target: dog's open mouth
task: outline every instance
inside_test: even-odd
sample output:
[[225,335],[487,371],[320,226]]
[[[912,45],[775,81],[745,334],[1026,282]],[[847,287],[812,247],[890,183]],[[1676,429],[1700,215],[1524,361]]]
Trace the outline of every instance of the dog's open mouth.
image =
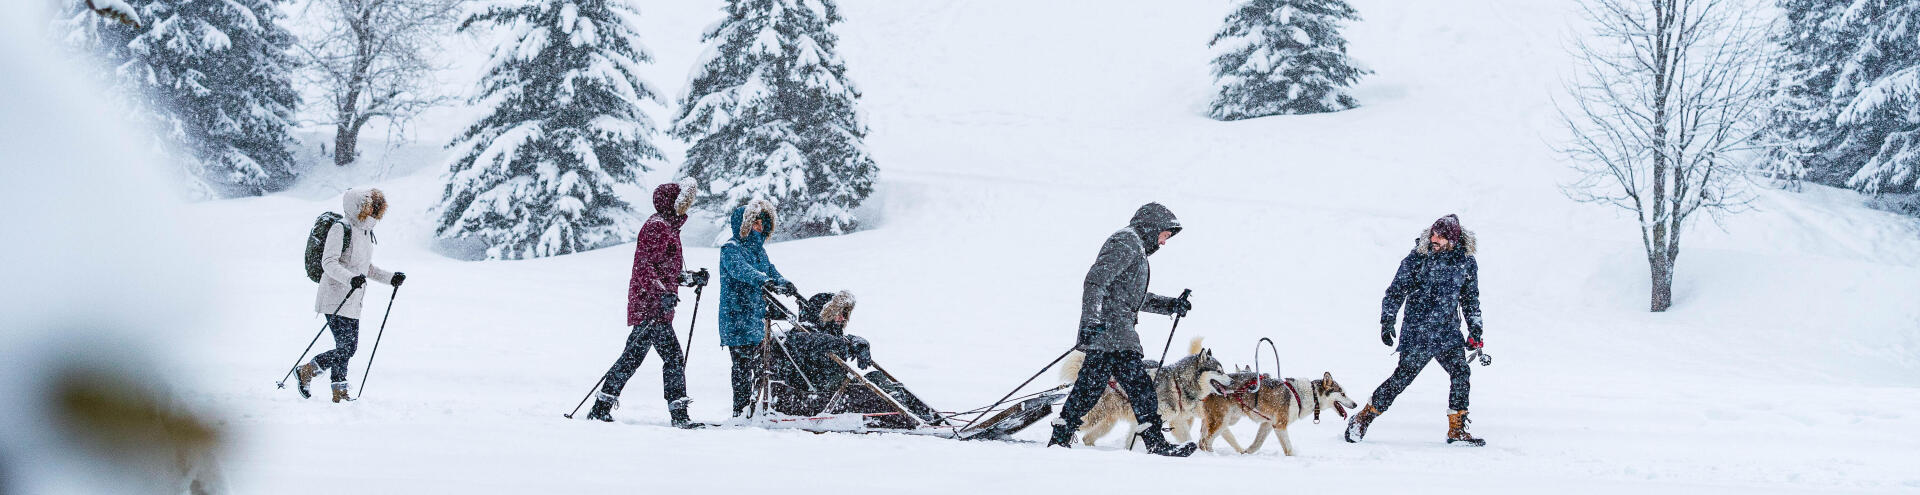
[[1231,395],[1233,391],[1229,388],[1228,384],[1225,384],[1218,380],[1212,379],[1208,380],[1209,385],[1213,388],[1216,394],[1224,396]]
[[1333,405],[1336,412],[1344,419],[1348,417],[1346,409],[1342,404],[1338,402],[1334,402]]

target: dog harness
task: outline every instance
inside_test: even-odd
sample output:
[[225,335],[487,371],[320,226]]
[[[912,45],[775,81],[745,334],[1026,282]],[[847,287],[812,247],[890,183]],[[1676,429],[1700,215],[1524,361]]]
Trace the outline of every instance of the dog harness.
[[[1258,408],[1258,393],[1261,381],[1270,378],[1262,374],[1259,378],[1231,392],[1228,396],[1248,415],[1260,418],[1264,421],[1271,423],[1275,419],[1260,412]],[[1313,420],[1316,425],[1321,421],[1320,416],[1323,407],[1319,396],[1323,389],[1324,384],[1319,380],[1312,381],[1314,395]],[[1295,385],[1289,380],[1277,380],[1296,401],[1296,407],[1304,409],[1305,404]],[[1343,418],[1348,417],[1343,407],[1337,402],[1332,404],[1338,414]],[[1249,405],[1246,400],[1249,395],[1254,397],[1254,404]]]

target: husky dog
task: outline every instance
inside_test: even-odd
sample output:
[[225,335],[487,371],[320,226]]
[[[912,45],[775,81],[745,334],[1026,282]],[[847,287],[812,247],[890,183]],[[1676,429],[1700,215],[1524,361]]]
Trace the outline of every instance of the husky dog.
[[[1202,415],[1202,400],[1228,391],[1231,379],[1209,349],[1202,348],[1202,338],[1195,337],[1190,343],[1190,355],[1169,365],[1150,370],[1158,400],[1158,412],[1178,443],[1190,442],[1192,422]],[[1135,425],[1125,445],[1130,451],[1138,437],[1138,422],[1128,401],[1116,387],[1109,385],[1093,408],[1086,414],[1081,431],[1083,444],[1091,446],[1120,422],[1125,421]],[[1085,355],[1076,351],[1065,363],[1061,375],[1066,382],[1072,383],[1077,377]]]
[[[1244,371],[1230,374],[1232,382],[1223,393],[1206,397],[1203,402],[1203,435],[1199,445],[1202,450],[1212,451],[1212,439],[1222,435],[1233,449],[1243,454],[1258,452],[1270,431],[1278,438],[1286,456],[1293,456],[1295,452],[1288,434],[1288,426],[1311,416],[1316,423],[1323,408],[1331,408],[1345,419],[1347,409],[1357,408],[1358,404],[1347,396],[1328,371],[1321,379],[1309,381],[1297,378],[1276,379],[1268,375]],[[1228,428],[1243,418],[1253,419],[1261,425],[1256,438],[1248,448],[1243,449]]]

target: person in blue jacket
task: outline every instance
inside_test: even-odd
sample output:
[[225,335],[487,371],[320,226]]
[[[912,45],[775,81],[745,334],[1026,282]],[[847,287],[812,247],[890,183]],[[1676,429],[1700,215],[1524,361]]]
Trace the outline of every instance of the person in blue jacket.
[[721,247],[720,272],[721,314],[719,324],[721,343],[729,348],[732,361],[731,378],[734,416],[740,416],[750,403],[755,371],[760,361],[760,346],[765,336],[764,320],[767,307],[762,295],[762,289],[790,295],[798,294],[793,284],[785,279],[772,263],[764,247],[764,242],[775,230],[775,213],[773,205],[765,199],[755,199],[731,212],[730,221],[732,238]]

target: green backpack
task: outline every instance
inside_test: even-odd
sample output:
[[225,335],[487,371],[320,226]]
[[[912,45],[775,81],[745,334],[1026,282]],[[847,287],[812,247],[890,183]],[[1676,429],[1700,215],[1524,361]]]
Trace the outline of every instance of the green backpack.
[[326,239],[332,226],[336,224],[342,224],[344,234],[342,250],[343,256],[351,245],[352,228],[344,224],[344,218],[341,214],[334,212],[325,212],[316,219],[308,238],[305,254],[305,267],[309,278],[314,282],[320,282],[324,274],[324,269],[321,265],[325,247]]

